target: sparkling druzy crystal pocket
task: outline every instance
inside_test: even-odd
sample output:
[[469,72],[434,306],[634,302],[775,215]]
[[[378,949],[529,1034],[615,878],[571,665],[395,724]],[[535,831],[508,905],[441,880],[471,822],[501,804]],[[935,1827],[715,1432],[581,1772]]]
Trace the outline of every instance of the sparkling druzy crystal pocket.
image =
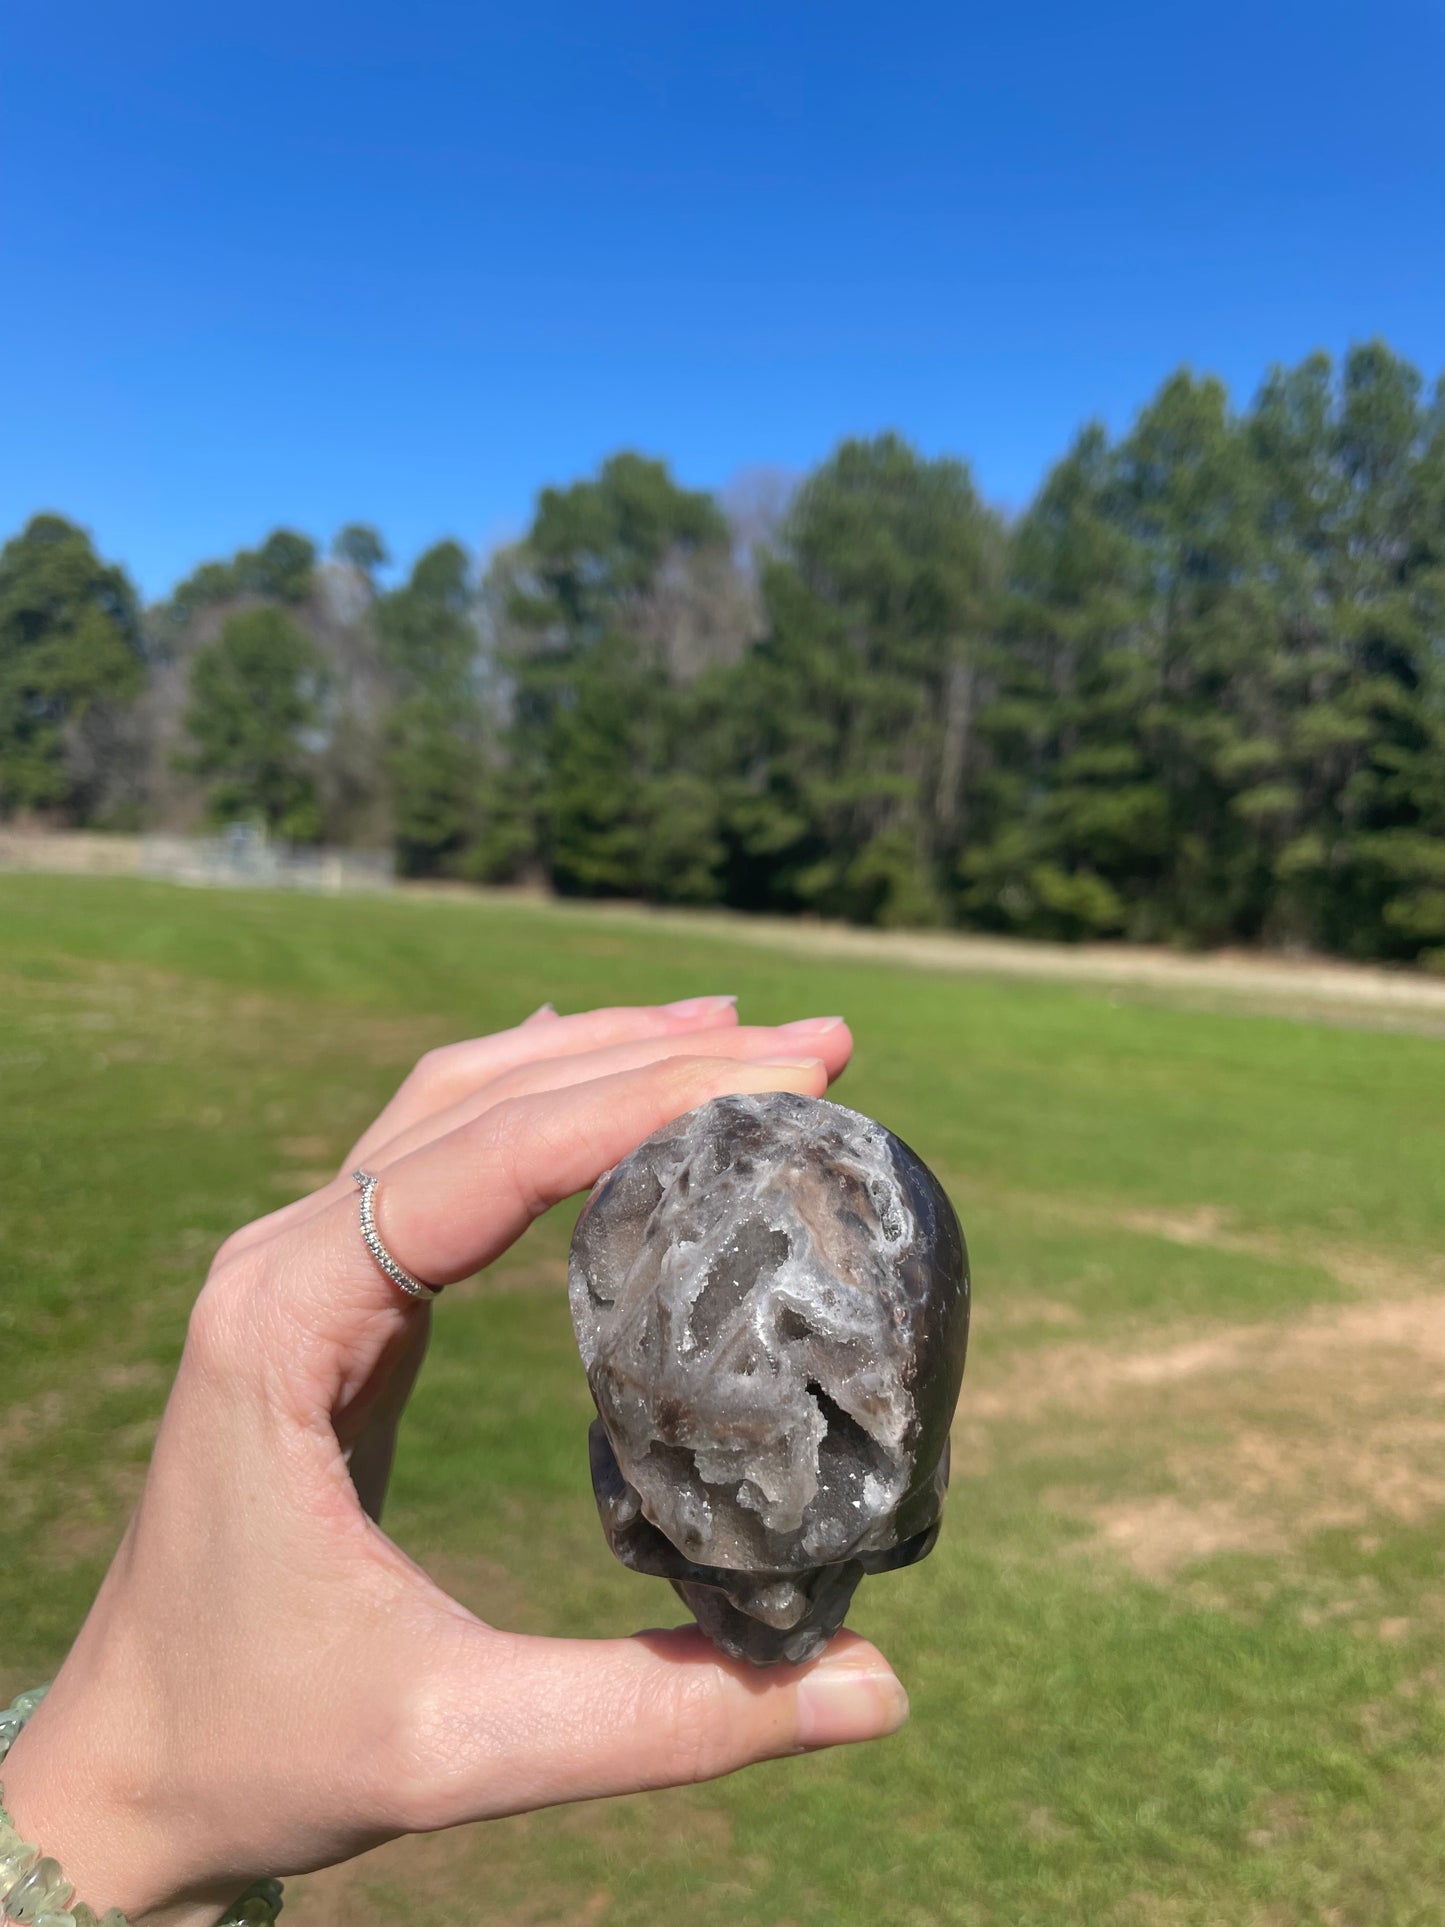
[[840,1626],[860,1577],[920,1560],[936,1541],[948,1472],[948,1434],[964,1368],[969,1312],[968,1256],[955,1213],[937,1180],[909,1148],[877,1123],[830,1102],[785,1093],[721,1098],[657,1132],[595,1187],[573,1236],[569,1280],[572,1317],[598,1414],[590,1439],[593,1484],[608,1543],[627,1567],[670,1579],[706,1631],[725,1652],[762,1664],[810,1658]]

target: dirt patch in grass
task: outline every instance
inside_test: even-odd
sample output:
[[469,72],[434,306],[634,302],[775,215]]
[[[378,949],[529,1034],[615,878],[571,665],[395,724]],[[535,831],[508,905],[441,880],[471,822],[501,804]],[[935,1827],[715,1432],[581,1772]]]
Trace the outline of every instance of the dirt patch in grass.
[[1142,1575],[1157,1580],[1222,1551],[1279,1553],[1323,1528],[1420,1523],[1445,1507],[1445,1294],[1326,1308],[1287,1322],[1236,1327],[1159,1347],[1122,1352],[1084,1344],[1052,1345],[966,1394],[962,1427],[976,1436],[1006,1422],[1029,1421],[1044,1451],[1057,1450],[1057,1420],[1066,1418],[1076,1441],[1078,1419],[1090,1422],[1086,1445],[1124,1448],[1148,1481],[1150,1490],[1102,1496],[1084,1483],[1056,1487],[1050,1499],[1093,1520],[1103,1541]]
[[1085,1324],[1084,1314],[1078,1307],[1040,1294],[1015,1293],[1003,1300],[981,1305],[974,1314],[973,1332],[1038,1327],[1076,1328]]
[[4,1473],[6,1451],[25,1444],[32,1444],[55,1430],[65,1420],[66,1402],[59,1390],[49,1391],[11,1405],[0,1418],[0,1476]]
[[36,1445],[67,1425],[80,1402],[93,1399],[97,1393],[121,1393],[140,1390],[157,1391],[165,1384],[165,1373],[151,1361],[136,1360],[103,1367],[75,1380],[69,1391],[55,1388],[9,1405],[0,1416],[0,1480],[6,1478],[7,1454]]
[[1338,1242],[1291,1241],[1267,1234],[1232,1231],[1226,1212],[1219,1206],[1206,1205],[1180,1211],[1131,1211],[1115,1213],[1114,1221],[1125,1229],[1186,1246],[1207,1248],[1268,1261],[1312,1262],[1348,1289],[1371,1295],[1397,1296],[1423,1290],[1445,1290],[1445,1259],[1424,1254],[1394,1254]]
[[1103,1418],[1125,1406],[1130,1390],[1172,1385],[1188,1379],[1214,1376],[1243,1367],[1250,1354],[1269,1346],[1275,1328],[1265,1325],[1238,1326],[1157,1348],[1127,1350],[1080,1341],[1040,1348],[995,1374],[976,1367],[965,1383],[961,1417],[964,1424],[1043,1419],[1052,1412],[1083,1412]]
[[1191,1504],[1169,1496],[1130,1502],[1116,1502],[1091,1509],[1105,1543],[1143,1576],[1156,1579],[1169,1577],[1175,1570],[1226,1551],[1277,1553],[1286,1550],[1286,1537],[1276,1520],[1248,1517],[1230,1500],[1201,1498]]
[[[1445,1290],[1445,1253],[1418,1249],[1388,1250],[1335,1238],[1317,1238],[1238,1228],[1228,1207],[1212,1203],[1141,1209],[1080,1197],[1028,1190],[994,1189],[993,1203],[1032,1221],[1075,1226],[1094,1232],[1125,1233],[1191,1249],[1209,1250],[1267,1265],[1313,1266],[1350,1293],[1379,1298],[1403,1299]],[[944,1171],[945,1180],[956,1193],[967,1191],[967,1179],[958,1171]]]

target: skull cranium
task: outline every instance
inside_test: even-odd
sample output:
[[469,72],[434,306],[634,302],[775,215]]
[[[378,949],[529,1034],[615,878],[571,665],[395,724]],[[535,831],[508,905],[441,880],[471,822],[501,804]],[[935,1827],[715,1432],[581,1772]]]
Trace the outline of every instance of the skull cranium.
[[610,1545],[626,1566],[670,1579],[715,1644],[758,1665],[811,1658],[840,1626],[860,1577],[920,1560],[936,1541],[948,1472],[948,1433],[963,1371],[969,1316],[968,1257],[956,1216],[937,1179],[902,1142],[873,1121],[827,1101],[780,1093],[720,1098],[657,1132],[595,1187],[575,1232],[568,1279],[573,1320],[598,1414],[590,1439],[594,1491]]

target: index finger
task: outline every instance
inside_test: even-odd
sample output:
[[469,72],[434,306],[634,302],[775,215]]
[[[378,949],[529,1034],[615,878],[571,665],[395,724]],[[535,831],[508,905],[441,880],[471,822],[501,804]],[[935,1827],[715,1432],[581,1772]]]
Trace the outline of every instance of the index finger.
[[343,1174],[435,1113],[448,1109],[496,1077],[527,1063],[577,1054],[611,1045],[723,1027],[737,1022],[736,997],[715,995],[690,998],[662,1006],[606,1007],[537,1022],[538,1013],[511,1029],[437,1048],[421,1059],[382,1112],[352,1148],[342,1166]]

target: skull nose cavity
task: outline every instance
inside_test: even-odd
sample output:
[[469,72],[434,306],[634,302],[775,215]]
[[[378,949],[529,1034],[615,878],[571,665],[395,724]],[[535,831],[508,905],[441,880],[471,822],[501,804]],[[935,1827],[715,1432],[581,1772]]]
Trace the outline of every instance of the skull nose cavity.
[[779,1307],[774,1327],[777,1342],[781,1346],[806,1342],[816,1335],[814,1326],[793,1305],[783,1302]]
[[809,1378],[805,1392],[822,1417],[824,1429],[817,1448],[818,1490],[804,1517],[803,1538],[811,1557],[833,1557],[856,1538],[860,1513],[877,1511],[900,1493],[907,1468],[838,1403],[818,1380]]

